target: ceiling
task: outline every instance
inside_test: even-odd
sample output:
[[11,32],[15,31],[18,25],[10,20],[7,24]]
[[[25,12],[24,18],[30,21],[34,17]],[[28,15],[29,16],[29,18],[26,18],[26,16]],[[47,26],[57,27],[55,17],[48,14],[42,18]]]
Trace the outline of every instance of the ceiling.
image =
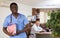
[[23,3],[24,4],[33,6],[43,2],[47,0],[0,0],[0,5],[4,5],[9,4],[12,2]]
[[59,6],[60,8],[60,0],[0,0],[0,6],[6,6],[7,4],[7,8],[11,2],[16,2],[20,4],[22,4],[20,3],[28,5],[33,6],[41,6],[39,7],[46,6]]

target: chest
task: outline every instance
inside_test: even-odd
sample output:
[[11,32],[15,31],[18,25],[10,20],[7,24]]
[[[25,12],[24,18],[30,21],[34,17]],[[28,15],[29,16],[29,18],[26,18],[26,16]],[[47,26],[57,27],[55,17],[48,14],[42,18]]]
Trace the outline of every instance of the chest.
[[23,23],[24,19],[21,17],[15,18],[13,17],[8,19],[8,23],[14,23],[19,24]]

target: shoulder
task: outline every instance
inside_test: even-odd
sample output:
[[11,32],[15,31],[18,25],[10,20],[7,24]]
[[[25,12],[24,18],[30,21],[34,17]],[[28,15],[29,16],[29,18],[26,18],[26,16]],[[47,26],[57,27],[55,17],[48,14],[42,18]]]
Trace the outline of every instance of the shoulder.
[[18,15],[25,17],[25,15],[21,14]]
[[20,14],[18,15],[22,18],[26,18],[26,16],[22,14]]
[[8,15],[5,19],[9,19],[11,15],[12,14]]
[[31,27],[34,28],[36,27],[36,24],[35,24]]

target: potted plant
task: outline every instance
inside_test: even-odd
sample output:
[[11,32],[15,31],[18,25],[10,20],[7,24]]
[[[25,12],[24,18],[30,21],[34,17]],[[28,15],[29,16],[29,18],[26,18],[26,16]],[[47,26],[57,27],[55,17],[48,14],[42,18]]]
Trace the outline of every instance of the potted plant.
[[60,10],[56,10],[58,11],[53,11],[50,15],[50,19],[47,21],[46,26],[52,29],[52,32],[55,38],[60,38]]

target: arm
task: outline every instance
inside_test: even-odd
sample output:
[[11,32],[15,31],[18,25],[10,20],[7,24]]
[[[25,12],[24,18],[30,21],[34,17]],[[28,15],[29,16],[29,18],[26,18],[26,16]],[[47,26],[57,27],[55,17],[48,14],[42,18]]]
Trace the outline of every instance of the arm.
[[2,29],[4,33],[10,36],[12,36],[12,34],[8,33],[7,29],[9,18],[7,16],[6,19],[4,21],[3,25],[3,29]]
[[24,29],[23,30],[19,30],[18,29],[17,34],[21,34],[20,33],[29,31],[31,27],[31,24],[30,26],[31,22],[30,24],[28,20],[24,15],[23,18],[24,16],[23,21],[24,22],[22,22],[24,26]]
[[26,32],[29,30],[30,30],[31,27],[28,23],[25,28],[23,30],[19,30],[17,31],[17,35],[21,33]]
[[8,27],[3,27],[3,32],[9,36],[14,36],[12,34],[8,33],[7,28]]

